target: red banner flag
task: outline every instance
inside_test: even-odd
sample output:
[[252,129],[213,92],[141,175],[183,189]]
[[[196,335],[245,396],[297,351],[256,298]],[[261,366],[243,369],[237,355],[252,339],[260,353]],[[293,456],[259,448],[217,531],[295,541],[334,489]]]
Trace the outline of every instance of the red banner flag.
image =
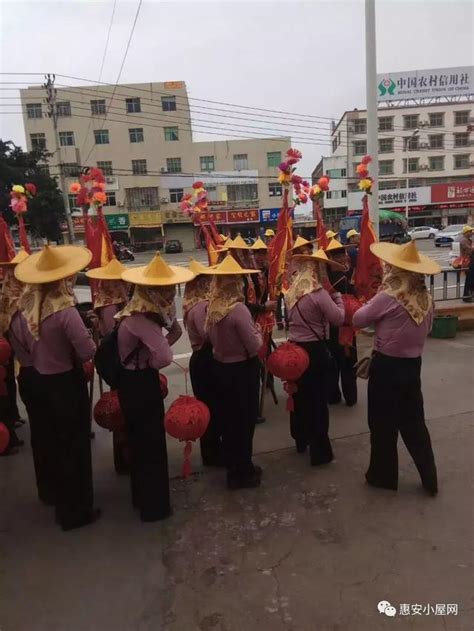
[[378,240],[369,217],[368,200],[367,195],[364,195],[363,202],[363,211],[361,223],[360,240],[356,266],[354,274],[354,283],[357,296],[368,301],[376,294],[381,283],[383,274],[383,269],[380,260],[370,251],[370,245]]
[[0,262],[8,262],[12,260],[15,256],[15,250],[13,240],[11,236],[10,229],[5,221],[1,215],[0,218]]

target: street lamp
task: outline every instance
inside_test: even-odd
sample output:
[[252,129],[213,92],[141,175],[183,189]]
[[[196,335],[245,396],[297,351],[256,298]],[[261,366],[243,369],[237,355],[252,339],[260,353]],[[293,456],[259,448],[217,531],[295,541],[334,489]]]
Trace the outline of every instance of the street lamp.
[[407,227],[408,229],[409,217],[409,196],[408,192],[409,186],[409,166],[408,149],[410,141],[414,138],[419,134],[419,130],[420,129],[416,128],[411,135],[405,138],[405,147],[404,147],[406,159],[406,175],[407,173],[406,182],[406,205],[405,212]]

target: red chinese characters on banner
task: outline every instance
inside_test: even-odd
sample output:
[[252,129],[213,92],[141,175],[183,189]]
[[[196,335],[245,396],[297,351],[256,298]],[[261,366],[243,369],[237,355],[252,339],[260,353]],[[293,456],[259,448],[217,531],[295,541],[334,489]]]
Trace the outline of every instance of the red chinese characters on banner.
[[467,182],[436,184],[431,186],[431,202],[434,203],[453,202],[474,201],[474,181],[465,181]]
[[199,225],[199,223],[207,223],[211,220],[218,224],[227,223],[227,211],[205,211],[200,213],[199,218],[199,222],[194,222],[195,225]]
[[242,210],[228,211],[228,223],[259,222],[259,214],[257,209],[252,209],[250,210]]

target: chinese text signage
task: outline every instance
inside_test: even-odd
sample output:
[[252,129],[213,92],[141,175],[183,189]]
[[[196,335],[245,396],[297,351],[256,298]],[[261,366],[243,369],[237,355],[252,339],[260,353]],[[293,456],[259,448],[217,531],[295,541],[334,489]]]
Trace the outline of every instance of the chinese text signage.
[[436,184],[431,187],[431,199],[432,203],[455,202],[474,201],[474,181],[467,181],[452,184],[448,183]]
[[466,96],[474,93],[474,69],[471,65],[466,67],[459,67],[391,73],[377,75],[378,97],[379,102],[408,99],[430,98],[444,96]]
[[272,208],[270,209],[261,209],[260,212],[260,222],[264,223],[269,222],[277,222],[280,210],[280,208]]

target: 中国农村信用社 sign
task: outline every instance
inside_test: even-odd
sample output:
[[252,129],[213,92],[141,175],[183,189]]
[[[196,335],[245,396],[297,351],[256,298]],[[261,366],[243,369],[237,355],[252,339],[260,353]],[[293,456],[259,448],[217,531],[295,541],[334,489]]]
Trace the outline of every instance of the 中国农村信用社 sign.
[[397,100],[427,98],[445,96],[465,96],[474,94],[474,66],[408,71],[381,74],[377,74],[378,101],[383,102]]

